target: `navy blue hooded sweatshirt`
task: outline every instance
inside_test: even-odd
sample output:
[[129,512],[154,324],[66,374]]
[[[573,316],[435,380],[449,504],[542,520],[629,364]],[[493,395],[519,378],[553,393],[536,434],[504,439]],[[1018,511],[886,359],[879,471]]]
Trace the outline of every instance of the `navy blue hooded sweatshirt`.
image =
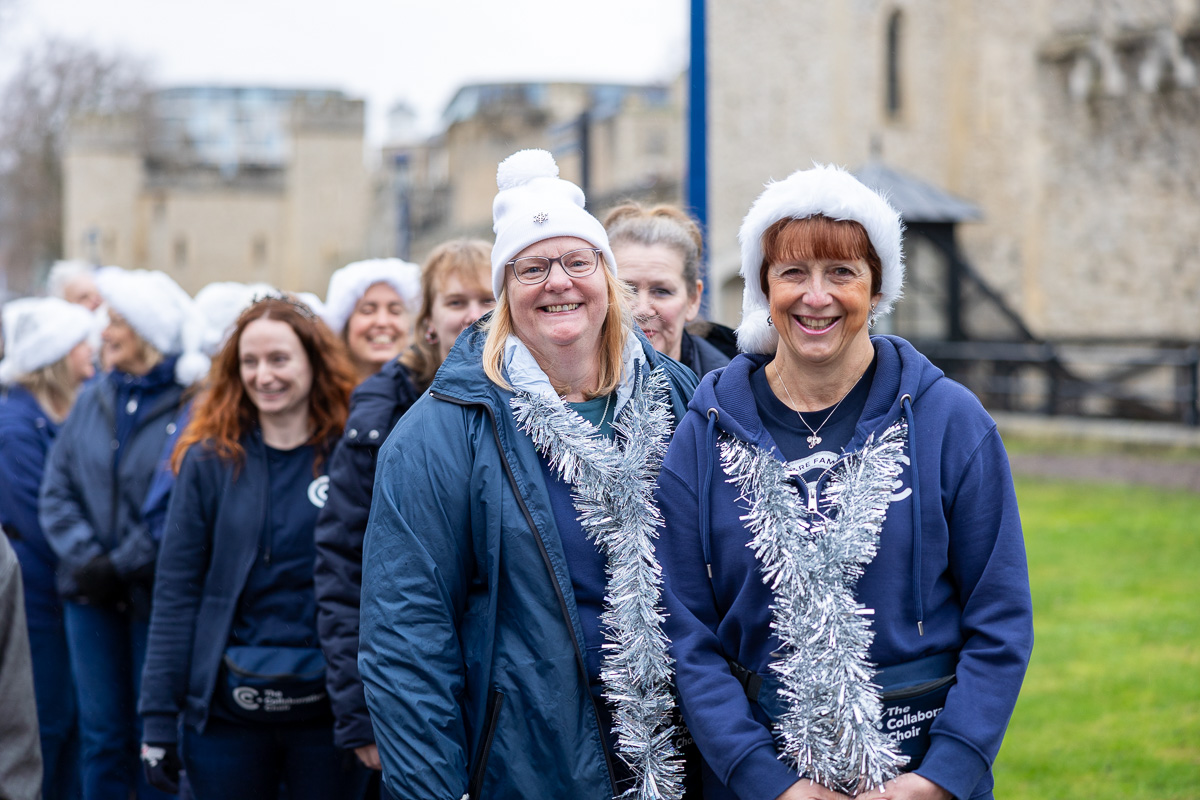
[[24,587],[26,613],[30,628],[61,628],[61,603],[56,587],[55,571],[58,559],[46,540],[37,513],[38,491],[44,473],[46,458],[59,427],[45,412],[31,393],[22,386],[15,385],[0,392],[0,523],[13,540],[12,544],[20,563]]
[[[1016,701],[1032,647],[1032,610],[1021,526],[1007,458],[993,421],[970,392],[951,380],[902,338],[873,336],[877,370],[847,453],[860,449],[868,437],[907,417],[909,426],[908,457],[888,509],[877,554],[857,583],[856,600],[871,610],[874,639],[867,657],[882,668],[945,652],[957,653],[956,681],[931,729],[931,744],[916,772],[961,798],[991,797],[991,768]],[[677,663],[677,684],[685,721],[722,786],[706,783],[705,797],[775,798],[798,779],[794,771],[778,758],[766,717],[730,672],[729,659],[765,677],[781,643],[770,628],[773,594],[764,582],[742,518],[750,508],[722,468],[716,443],[728,436],[781,457],[759,417],[749,378],[771,358],[743,355],[702,381],[669,449],[660,478],[659,502],[667,525],[658,545],[666,581],[667,631]],[[700,531],[707,518],[711,545],[708,556]]]

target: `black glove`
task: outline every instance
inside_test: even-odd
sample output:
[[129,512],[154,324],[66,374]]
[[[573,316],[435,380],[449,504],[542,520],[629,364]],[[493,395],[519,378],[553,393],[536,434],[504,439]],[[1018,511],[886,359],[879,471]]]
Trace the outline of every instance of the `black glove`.
[[74,576],[78,593],[93,605],[110,607],[118,605],[126,599],[126,586],[107,555],[98,555],[78,570]]
[[140,753],[144,774],[148,783],[155,788],[170,794],[178,794],[180,774],[182,769],[182,763],[178,755],[177,745],[173,743],[142,743]]

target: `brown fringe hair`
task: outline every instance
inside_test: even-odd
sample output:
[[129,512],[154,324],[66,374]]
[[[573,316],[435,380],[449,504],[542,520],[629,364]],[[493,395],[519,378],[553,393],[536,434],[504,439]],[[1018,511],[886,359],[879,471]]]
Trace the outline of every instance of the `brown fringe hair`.
[[771,264],[800,262],[814,260],[865,260],[870,272],[872,297],[880,292],[882,284],[882,263],[865,229],[859,222],[851,220],[835,220],[822,214],[800,219],[786,218],[775,221],[762,235],[763,262],[760,268],[759,280],[764,294],[769,296],[767,277],[768,268]]

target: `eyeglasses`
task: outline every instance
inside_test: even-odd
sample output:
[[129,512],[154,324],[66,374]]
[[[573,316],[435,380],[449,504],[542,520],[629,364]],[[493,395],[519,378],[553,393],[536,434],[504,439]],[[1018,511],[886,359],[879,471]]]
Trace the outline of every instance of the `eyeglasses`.
[[584,278],[594,273],[599,263],[601,250],[587,248],[567,252],[556,258],[534,256],[518,258],[508,262],[506,266],[511,266],[518,281],[524,284],[538,284],[546,280],[555,262],[559,263],[566,274],[573,278]]

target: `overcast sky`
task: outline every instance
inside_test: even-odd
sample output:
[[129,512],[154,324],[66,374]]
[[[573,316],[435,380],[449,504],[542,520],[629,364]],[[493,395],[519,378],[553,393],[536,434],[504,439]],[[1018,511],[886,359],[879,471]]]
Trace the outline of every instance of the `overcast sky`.
[[371,139],[381,139],[387,107],[402,99],[417,109],[422,127],[431,128],[456,89],[465,83],[510,80],[583,80],[641,82],[669,80],[687,65],[688,0],[424,0],[185,0],[0,0],[7,7],[0,31],[0,79],[8,75],[20,53],[48,35],[85,40],[109,50],[119,49],[147,59],[160,85],[204,84],[334,87],[369,101]]

